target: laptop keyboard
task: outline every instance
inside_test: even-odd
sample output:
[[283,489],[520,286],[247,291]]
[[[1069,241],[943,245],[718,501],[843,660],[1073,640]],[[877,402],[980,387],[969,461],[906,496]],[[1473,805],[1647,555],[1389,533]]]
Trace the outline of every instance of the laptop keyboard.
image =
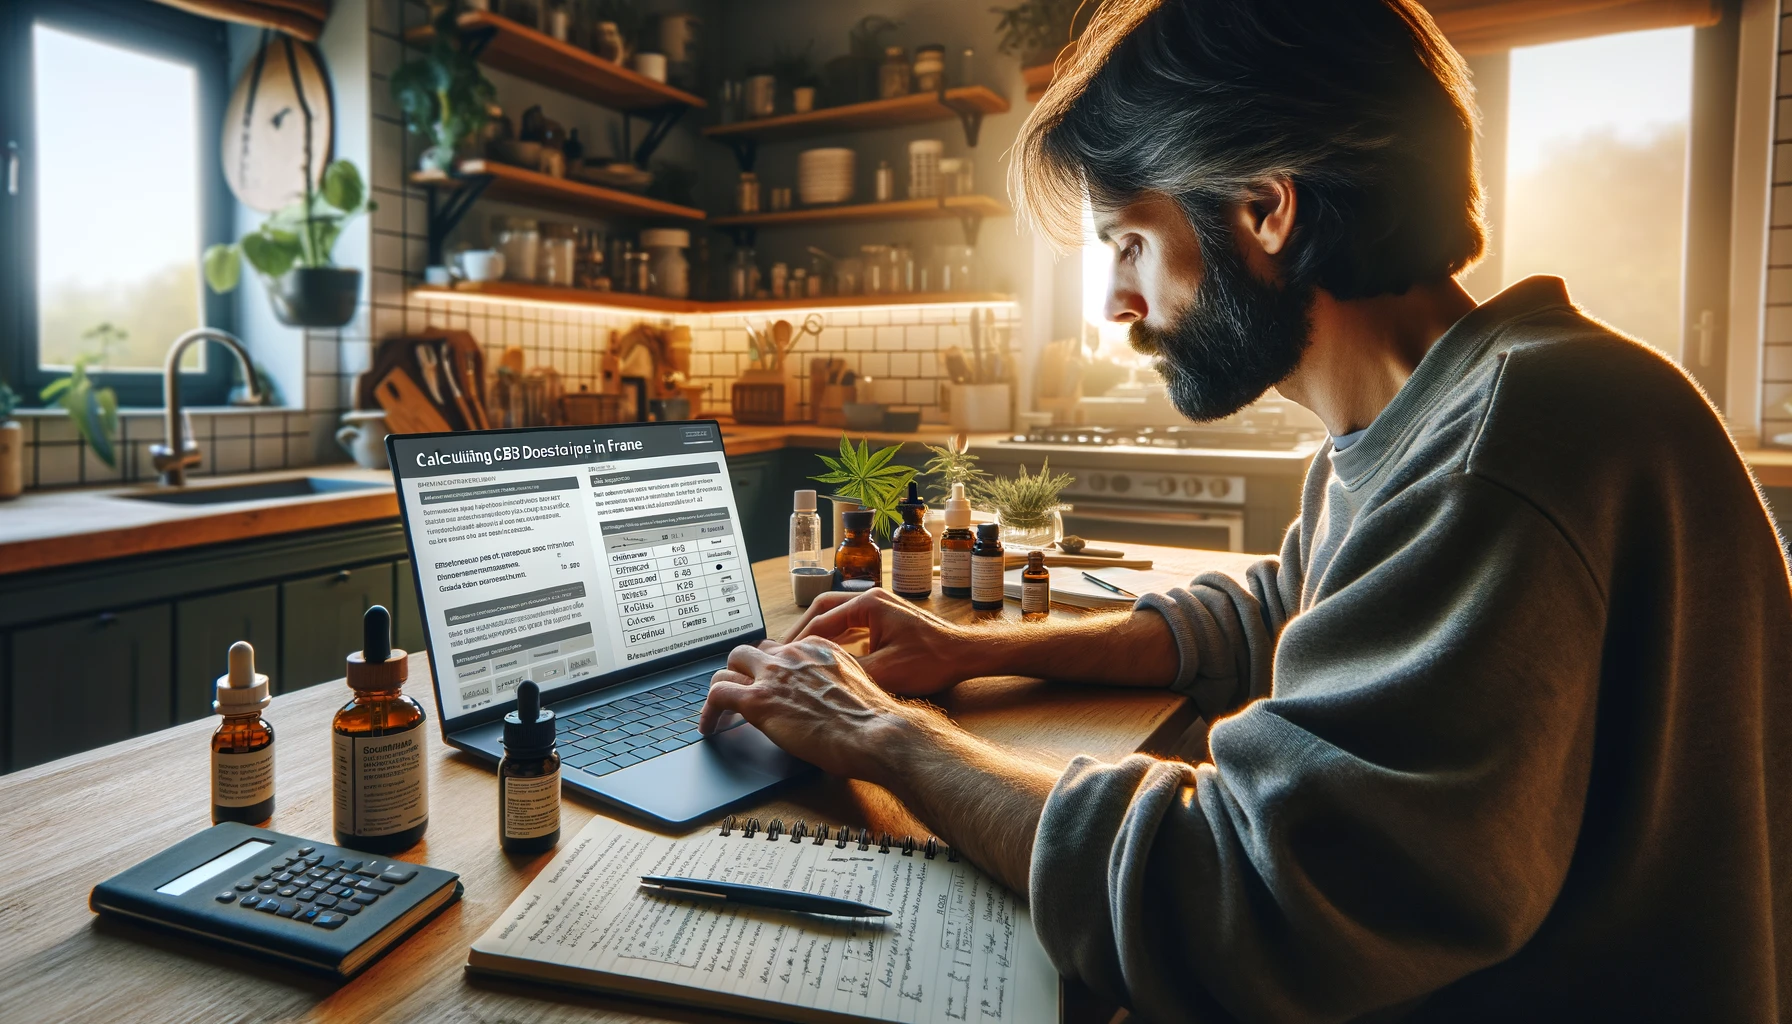
[[557,741],[563,764],[599,777],[699,741],[698,718],[708,694],[710,673],[703,673],[645,692],[573,713],[558,719]]

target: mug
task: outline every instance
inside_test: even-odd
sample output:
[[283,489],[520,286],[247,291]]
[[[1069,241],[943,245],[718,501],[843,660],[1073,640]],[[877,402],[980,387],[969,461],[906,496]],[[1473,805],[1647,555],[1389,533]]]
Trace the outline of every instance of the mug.
[[632,63],[635,71],[644,77],[662,83],[667,80],[667,60],[664,54],[649,52],[641,52],[634,55]]
[[808,86],[801,86],[793,89],[793,113],[807,113],[813,111],[816,95],[816,88]]
[[774,76],[767,74],[749,76],[744,83],[744,114],[749,119],[772,117],[775,111],[776,81]]
[[503,254],[493,249],[466,250],[454,255],[454,269],[459,275],[470,281],[481,282],[499,279],[503,276],[505,269],[505,262]]
[[335,434],[338,443],[360,466],[367,469],[383,470],[389,467],[385,442],[388,431],[384,411],[350,411],[342,415],[343,426]]

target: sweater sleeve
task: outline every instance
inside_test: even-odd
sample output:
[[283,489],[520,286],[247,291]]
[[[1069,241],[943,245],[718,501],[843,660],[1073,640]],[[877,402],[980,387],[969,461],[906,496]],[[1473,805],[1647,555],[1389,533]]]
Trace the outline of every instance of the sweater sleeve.
[[1204,573],[1186,588],[1142,595],[1133,607],[1157,611],[1165,618],[1179,652],[1179,670],[1169,688],[1190,698],[1209,723],[1251,699],[1269,694],[1272,658],[1277,638],[1298,603],[1300,587],[1300,525],[1298,521],[1286,534],[1281,555],[1263,559],[1250,567],[1243,582],[1221,572]]
[[1512,954],[1540,924],[1563,882],[1579,828],[1590,766],[1604,611],[1602,592],[1561,532],[1534,507],[1495,485],[1457,474],[1441,484],[1414,488],[1358,523],[1327,569],[1328,589],[1283,628],[1274,658],[1274,693],[1213,726],[1210,762],[1195,766],[1134,755],[1112,766],[1079,757],[1047,798],[1029,876],[1034,925],[1056,965],[1157,1022],[1224,1019],[1337,1020],[1404,1003]]

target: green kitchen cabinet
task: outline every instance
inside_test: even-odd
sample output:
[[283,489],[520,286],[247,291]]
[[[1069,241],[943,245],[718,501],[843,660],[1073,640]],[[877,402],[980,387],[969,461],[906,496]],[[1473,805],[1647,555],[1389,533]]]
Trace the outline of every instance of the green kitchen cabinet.
[[787,546],[787,517],[781,522],[775,508],[775,484],[778,474],[778,452],[729,458],[728,465],[731,483],[744,534],[743,540],[751,560],[758,560],[784,553]]
[[165,603],[115,612],[104,611],[13,631],[10,646],[10,705],[8,712],[12,771],[171,725],[173,704],[172,665],[173,609]]
[[393,569],[391,561],[289,580],[281,583],[281,673],[273,680],[275,692],[287,692],[343,677],[346,655],[361,649],[363,612],[375,603],[391,608],[393,596]]
[[258,672],[269,675],[276,686],[280,664],[279,627],[279,586],[270,584],[185,599],[175,602],[174,689],[174,721],[185,722],[211,715],[216,678],[226,672],[228,647],[240,639],[254,645]]
[[414,654],[425,649],[426,641],[422,611],[411,560],[403,558],[394,567],[394,605],[391,609],[394,616],[394,645]]

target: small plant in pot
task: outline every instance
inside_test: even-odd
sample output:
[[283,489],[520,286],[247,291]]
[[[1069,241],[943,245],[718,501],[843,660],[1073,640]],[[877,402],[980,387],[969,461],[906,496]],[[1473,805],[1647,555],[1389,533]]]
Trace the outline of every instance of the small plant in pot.
[[828,497],[836,504],[835,537],[841,536],[840,513],[854,505],[875,511],[874,529],[879,537],[885,537],[902,521],[897,506],[917,472],[913,467],[891,463],[902,445],[892,445],[873,452],[862,438],[856,449],[849,438],[842,435],[838,458],[818,455],[829,472],[810,478],[818,482],[837,485]]
[[1030,475],[1023,464],[1014,478],[987,477],[975,485],[974,498],[978,505],[997,512],[1003,547],[1022,551],[1052,547],[1063,535],[1061,492],[1075,479],[1067,474],[1053,474],[1046,459],[1037,475]]
[[51,382],[40,393],[40,399],[47,403],[54,403],[63,409],[82,440],[106,466],[117,469],[117,453],[112,440],[118,433],[118,399],[113,388],[96,386],[88,373],[89,366],[104,368],[109,365],[111,350],[128,339],[128,333],[108,322],[102,322],[82,335],[83,340],[91,343],[92,347],[75,358],[69,376]]
[[325,169],[321,187],[313,188],[307,173],[304,197],[273,213],[261,226],[234,244],[216,244],[204,251],[204,274],[211,287],[222,294],[234,290],[240,281],[241,263],[246,261],[266,283],[276,316],[288,326],[334,328],[352,320],[360,286],[361,270],[334,266],[332,250],[344,227],[354,217],[377,208],[367,197],[367,190],[354,163],[339,159]]
[[423,55],[402,65],[391,77],[391,92],[403,111],[408,129],[429,138],[432,144],[422,152],[420,163],[424,171],[446,172],[453,166],[458,150],[475,138],[487,121],[496,92],[493,84],[481,74],[473,51],[458,29],[459,1],[431,3],[432,35]]

